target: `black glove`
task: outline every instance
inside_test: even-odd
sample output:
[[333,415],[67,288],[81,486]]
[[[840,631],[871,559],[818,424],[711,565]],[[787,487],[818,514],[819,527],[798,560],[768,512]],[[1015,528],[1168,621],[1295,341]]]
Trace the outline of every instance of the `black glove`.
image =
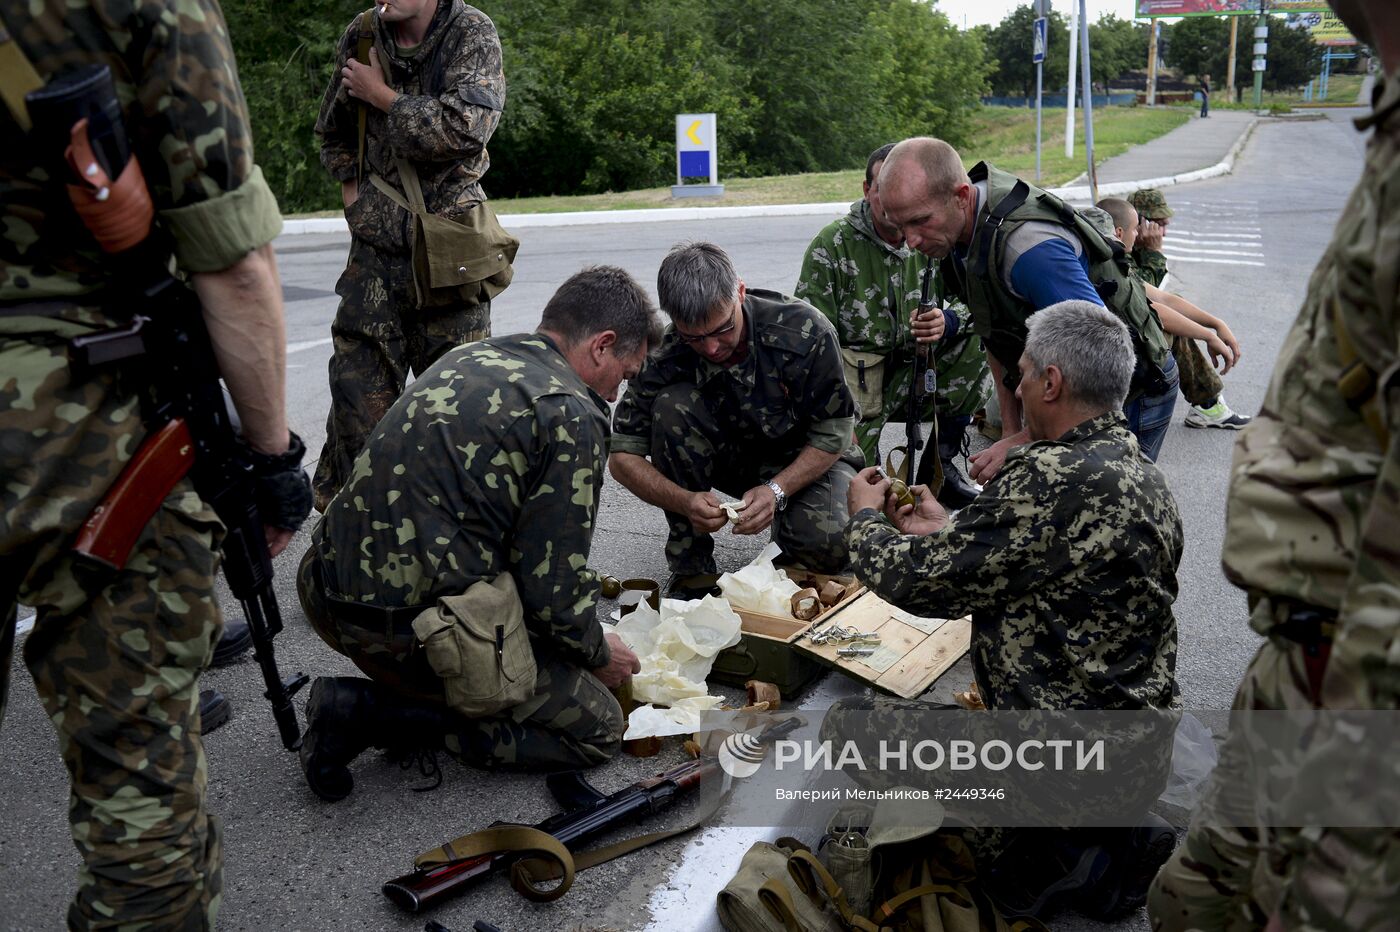
[[248,450],[246,455],[251,466],[254,497],[263,524],[294,531],[303,524],[313,505],[313,497],[309,478],[300,465],[306,451],[305,445],[298,435],[289,431],[290,439],[288,450],[282,454],[270,455]]

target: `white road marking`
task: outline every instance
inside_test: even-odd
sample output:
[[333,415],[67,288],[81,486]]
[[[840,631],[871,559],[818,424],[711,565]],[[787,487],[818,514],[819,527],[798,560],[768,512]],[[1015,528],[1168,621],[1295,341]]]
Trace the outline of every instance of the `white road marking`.
[[[1175,244],[1171,247],[1163,247],[1163,253],[1169,255],[1173,252],[1191,254],[1237,256],[1243,256],[1259,258],[1264,258],[1266,254],[1256,251],[1248,251],[1230,250],[1214,248],[1204,249],[1190,248]],[[1239,244],[1243,245],[1254,245],[1252,244]]]
[[1264,267],[1266,263],[1235,259],[1215,259],[1203,257],[1179,255],[1173,255],[1169,253],[1165,253],[1168,257],[1180,262],[1189,263],[1204,263],[1260,267]]
[[328,337],[319,339],[287,344],[286,352],[288,355],[305,350],[327,345],[332,343],[332,338]]

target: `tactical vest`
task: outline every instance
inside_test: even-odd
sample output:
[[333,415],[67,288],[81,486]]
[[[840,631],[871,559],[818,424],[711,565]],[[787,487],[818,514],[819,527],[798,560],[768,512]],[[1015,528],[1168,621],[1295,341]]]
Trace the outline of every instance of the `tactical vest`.
[[945,277],[959,288],[972,311],[974,327],[990,353],[1004,364],[1008,388],[1019,382],[1018,364],[1027,336],[1026,321],[1036,309],[1010,291],[1002,275],[1004,246],[1011,233],[1029,220],[1059,224],[1075,234],[1088,258],[1088,276],[1104,303],[1130,330],[1137,361],[1128,397],[1161,393],[1167,387],[1163,370],[1170,351],[1170,342],[1140,283],[1131,272],[1130,258],[1118,240],[1104,237],[1089,221],[1058,197],[983,162],[969,172],[970,182],[987,181],[986,211],[980,211],[967,252],[964,276],[951,258],[942,260]]

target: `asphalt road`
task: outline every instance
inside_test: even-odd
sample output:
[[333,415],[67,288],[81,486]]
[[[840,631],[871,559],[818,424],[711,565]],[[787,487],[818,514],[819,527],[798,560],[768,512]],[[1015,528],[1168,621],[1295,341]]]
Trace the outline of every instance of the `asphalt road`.
[[[444,759],[444,784],[434,792],[411,792],[423,779],[370,752],[356,764],[356,792],[341,804],[322,804],[305,788],[294,756],[282,751],[262,700],[257,668],[249,660],[206,677],[236,703],[235,718],[208,739],[210,806],[224,821],[226,863],[221,930],[421,930],[424,919],[400,914],[377,893],[380,882],[405,870],[415,853],[498,819],[536,821],[554,810],[538,777],[482,773]],[[1343,111],[1329,111],[1323,121],[1285,124],[1269,121],[1257,129],[1232,176],[1169,191],[1177,216],[1168,240],[1176,289],[1229,321],[1245,348],[1242,363],[1226,379],[1228,400],[1238,411],[1255,412],[1268,382],[1274,357],[1360,167],[1362,144]],[[505,929],[701,929],[714,927],[712,894],[737,868],[737,857],[757,830],[712,829],[580,875],[573,891],[556,905],[530,905],[497,881],[432,914],[451,929],[466,929],[480,917]],[[1219,569],[1225,489],[1233,434],[1183,429],[1180,408],[1160,461],[1180,504],[1188,543],[1180,571],[1178,679],[1187,708],[1224,709],[1258,641],[1247,627],[1243,596],[1227,584]],[[562,279],[588,263],[621,264],[651,288],[665,250],[681,239],[710,239],[728,249],[748,285],[791,290],[804,248],[826,218],[796,217],[678,223],[612,224],[523,230],[515,282],[495,305],[493,330],[505,333],[533,328],[544,302]],[[7,817],[0,844],[0,930],[60,929],[79,861],[67,835],[67,778],[26,672],[16,657],[9,714],[0,733],[0,795]],[[324,437],[329,324],[337,303],[332,288],[344,261],[346,238],[301,236],[277,243],[287,296],[290,419],[315,455]],[[605,487],[592,564],[620,576],[663,576],[664,523],[610,481]],[[276,646],[284,671],[301,669],[316,675],[353,673],[305,625],[291,585],[293,562],[303,548],[296,543],[279,562],[279,593],[288,623]],[[618,760],[592,775],[600,787],[614,789],[681,758],[674,746],[652,761]],[[719,558],[733,568],[755,553],[763,541],[722,537]],[[854,686],[831,676],[798,704],[812,709]],[[965,686],[970,674],[965,659],[935,687],[940,695]],[[1101,928],[1070,914],[1052,924],[1059,929]],[[1116,927],[1147,928],[1144,915]]]

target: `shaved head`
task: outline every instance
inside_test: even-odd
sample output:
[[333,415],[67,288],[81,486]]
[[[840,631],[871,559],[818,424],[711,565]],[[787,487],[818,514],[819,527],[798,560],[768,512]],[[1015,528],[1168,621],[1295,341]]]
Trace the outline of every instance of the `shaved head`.
[[953,147],[942,140],[931,137],[916,137],[899,142],[888,154],[881,172],[882,186],[887,186],[886,179],[907,177],[916,172],[921,173],[925,186],[924,195],[935,198],[950,197],[959,185],[967,183],[967,174],[961,158]]

